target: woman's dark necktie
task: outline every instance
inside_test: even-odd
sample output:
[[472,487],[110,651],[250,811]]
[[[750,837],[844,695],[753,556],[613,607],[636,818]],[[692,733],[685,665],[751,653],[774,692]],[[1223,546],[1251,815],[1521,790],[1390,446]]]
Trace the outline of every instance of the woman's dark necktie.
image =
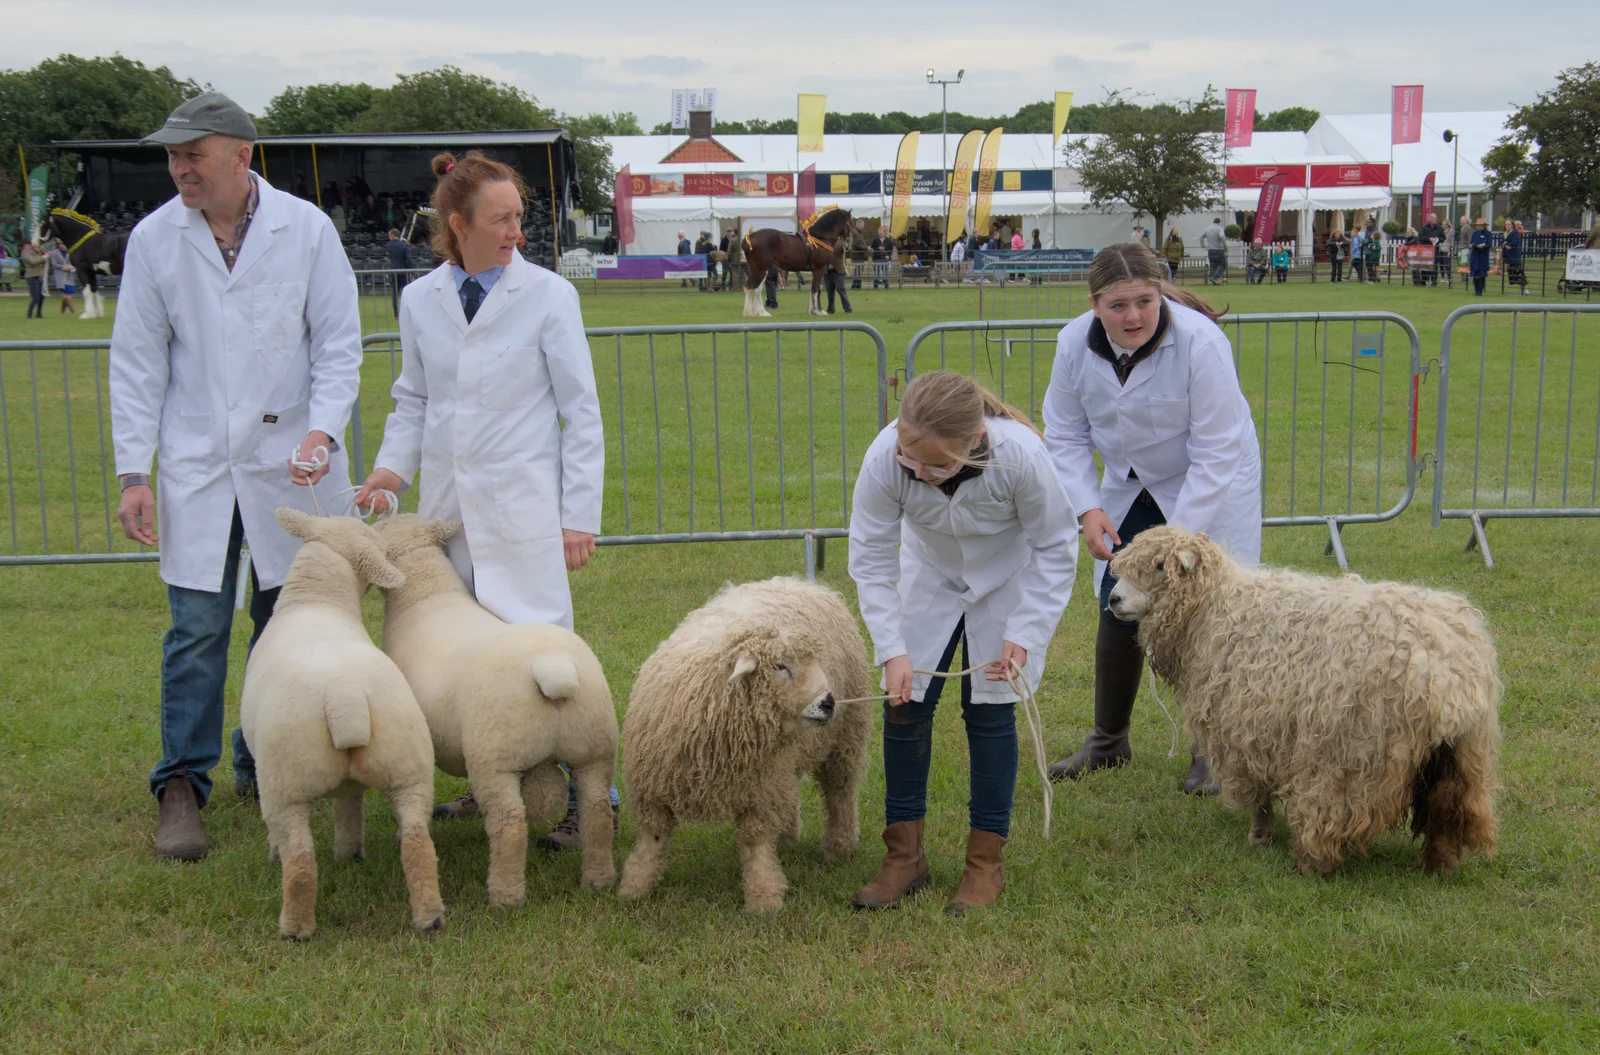
[[466,320],[471,323],[482,301],[484,294],[484,290],[475,278],[469,276],[462,284],[460,288],[464,298],[463,308]]

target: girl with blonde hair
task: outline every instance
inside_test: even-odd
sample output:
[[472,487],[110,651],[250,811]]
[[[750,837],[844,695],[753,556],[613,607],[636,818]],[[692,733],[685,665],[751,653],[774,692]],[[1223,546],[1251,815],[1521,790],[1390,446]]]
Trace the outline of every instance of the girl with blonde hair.
[[886,909],[931,882],[930,868],[922,844],[934,712],[947,679],[923,672],[960,671],[960,696],[970,755],[969,840],[960,888],[946,909],[955,916],[993,902],[1003,887],[1002,847],[1008,837],[1018,758],[1014,708],[1019,698],[1007,676],[1021,673],[1036,687],[1044,670],[1045,652],[1072,591],[1078,546],[1074,511],[1052,466],[1041,435],[1026,417],[965,376],[941,370],[917,377],[907,387],[898,418],[869,445],[856,483],[850,529],[849,567],[884,683],[885,857],[879,873],[853,899],[857,909]]

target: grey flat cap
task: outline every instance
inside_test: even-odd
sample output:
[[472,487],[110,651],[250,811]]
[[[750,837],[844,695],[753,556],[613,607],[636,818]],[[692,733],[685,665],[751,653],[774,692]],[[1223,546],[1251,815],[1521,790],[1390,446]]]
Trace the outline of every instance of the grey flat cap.
[[206,93],[187,100],[175,109],[167,119],[163,127],[141,140],[144,145],[175,145],[189,142],[211,134],[220,134],[251,142],[257,139],[256,129],[248,113],[235,102],[220,93]]

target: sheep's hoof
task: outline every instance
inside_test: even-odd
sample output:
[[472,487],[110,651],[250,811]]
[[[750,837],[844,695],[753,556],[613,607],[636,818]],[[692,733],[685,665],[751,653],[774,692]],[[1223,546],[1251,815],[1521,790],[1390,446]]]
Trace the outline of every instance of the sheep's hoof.
[[590,891],[598,893],[607,891],[615,884],[616,876],[612,874],[583,879],[583,887]]
[[335,854],[335,861],[342,861],[363,862],[365,858],[364,848],[348,852],[340,852]]
[[1265,830],[1259,830],[1252,828],[1248,835],[1248,844],[1259,847],[1272,845],[1272,833],[1270,828]]
[[444,923],[443,914],[437,916],[427,923],[422,925],[414,924],[414,928],[420,936],[428,938],[433,937],[442,931]]
[[514,910],[521,907],[525,904],[526,898],[525,894],[498,896],[491,895],[488,906],[491,912]]
[[783,897],[747,897],[744,908],[746,913],[754,915],[775,915],[781,912],[784,906]]
[[283,939],[301,942],[309,941],[314,935],[315,928],[315,926],[298,929],[287,927],[280,927],[280,934]]

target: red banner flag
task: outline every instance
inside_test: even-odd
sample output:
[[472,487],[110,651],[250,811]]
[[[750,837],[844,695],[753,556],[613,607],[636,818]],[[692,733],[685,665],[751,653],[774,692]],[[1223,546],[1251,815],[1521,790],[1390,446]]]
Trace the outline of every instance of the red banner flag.
[[812,164],[800,173],[797,189],[796,219],[798,224],[805,224],[816,210],[816,165]]
[[1393,145],[1419,143],[1421,139],[1421,122],[1423,107],[1423,86],[1419,85],[1393,86],[1391,137]]
[[1434,210],[1434,203],[1436,176],[1436,172],[1430,172],[1425,178],[1422,189],[1421,212],[1425,222],[1429,222]]
[[1256,89],[1228,89],[1226,94],[1225,147],[1229,148],[1250,146],[1252,142],[1256,95]]
[[1289,181],[1289,175],[1281,173],[1268,179],[1262,186],[1256,211],[1255,236],[1265,244],[1271,244],[1275,232],[1284,189]]
[[633,185],[630,166],[625,165],[616,176],[614,191],[615,223],[619,245],[624,246],[632,244],[635,239],[635,231],[632,200],[633,194]]

